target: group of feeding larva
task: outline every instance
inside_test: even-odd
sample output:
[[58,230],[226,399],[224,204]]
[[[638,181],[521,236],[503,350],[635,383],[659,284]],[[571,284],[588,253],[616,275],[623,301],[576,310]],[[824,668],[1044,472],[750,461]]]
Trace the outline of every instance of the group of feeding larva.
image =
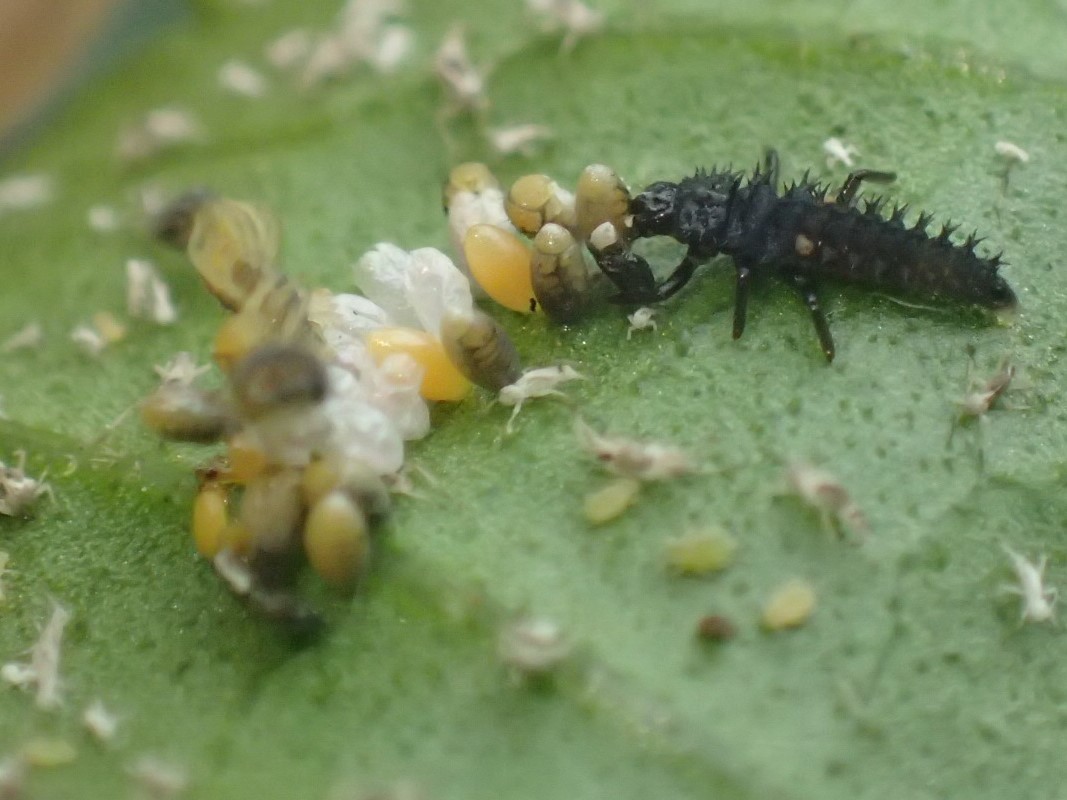
[[[568,364],[522,370],[518,352],[502,326],[475,306],[470,278],[443,253],[429,247],[408,252],[386,242],[374,246],[353,268],[362,295],[302,290],[278,270],[279,226],[264,208],[203,192],[191,192],[172,203],[155,221],[158,237],[185,250],[209,290],[230,313],[215,336],[212,356],[230,383],[225,391],[197,387],[198,369],[163,370],[161,385],[140,403],[142,420],[165,439],[226,443],[227,453],[197,470],[200,484],[193,511],[193,534],[198,551],[212,562],[231,588],[261,611],[299,630],[316,628],[321,620],[293,590],[303,560],[325,580],[340,587],[352,587],[367,564],[372,528],[390,507],[389,487],[404,466],[404,441],[424,437],[431,426],[427,402],[461,401],[475,384],[496,393],[500,403],[513,407],[508,432],[525,400],[560,393],[559,384],[583,377]],[[624,226],[630,196],[614,172],[602,166],[587,167],[573,196],[543,175],[521,178],[506,196],[483,164],[462,164],[453,171],[444,192],[450,227],[463,265],[484,293],[509,309],[529,313],[540,311],[561,322],[577,320],[585,307],[592,281],[581,244],[601,226]],[[626,459],[604,449],[614,439],[586,435],[589,451],[612,469],[639,480],[654,479],[681,456],[668,448],[625,442]],[[533,238],[532,250],[516,235],[519,230]]]

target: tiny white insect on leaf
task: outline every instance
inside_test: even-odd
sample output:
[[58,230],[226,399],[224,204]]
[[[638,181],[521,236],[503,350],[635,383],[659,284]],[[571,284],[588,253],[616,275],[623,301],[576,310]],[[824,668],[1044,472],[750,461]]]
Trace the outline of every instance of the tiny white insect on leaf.
[[7,682],[22,688],[36,687],[36,703],[39,708],[49,710],[57,708],[61,703],[60,691],[61,685],[59,674],[60,653],[63,631],[70,618],[69,612],[57,603],[53,603],[52,614],[42,630],[37,642],[31,647],[29,663],[11,662],[0,668],[0,676]]
[[629,323],[629,327],[627,331],[627,340],[631,340],[632,334],[636,331],[650,329],[654,331],[658,329],[657,324],[653,318],[655,313],[654,309],[646,307],[642,307],[627,316]]
[[79,325],[73,329],[70,335],[71,340],[84,352],[91,356],[96,357],[100,355],[108,344],[97,330],[86,325]]
[[1028,163],[1030,159],[1029,153],[1025,150],[1012,142],[1002,140],[995,142],[994,149],[997,154],[1009,162],[1024,163]]
[[530,123],[504,127],[490,128],[486,132],[490,145],[496,152],[502,155],[509,155],[517,153],[528,156],[532,155],[540,144],[554,137],[553,129],[544,125]]
[[282,34],[265,46],[264,55],[267,61],[275,68],[279,70],[291,70],[306,61],[311,51],[312,45],[312,37],[309,31],[302,29],[293,29]]
[[514,621],[504,626],[498,637],[497,649],[498,655],[503,663],[521,675],[534,676],[546,674],[559,666],[570,654],[571,646],[558,625],[551,619],[532,617]]
[[114,739],[117,731],[119,719],[105,708],[101,700],[97,699],[84,710],[82,717],[82,721],[87,730],[100,742],[107,743]]
[[49,176],[38,173],[28,175],[16,175],[0,180],[0,216],[13,211],[24,211],[38,208],[51,202],[54,195],[54,180]]
[[585,380],[585,377],[568,365],[563,365],[529,369],[525,370],[516,382],[502,388],[497,397],[501,404],[515,407],[506,426],[506,433],[512,433],[515,419],[527,399],[551,396],[566,396],[557,387],[563,383],[576,380]]
[[162,279],[151,262],[141,259],[129,259],[126,263],[126,273],[127,281],[126,288],[127,310],[131,317],[146,319],[161,325],[170,325],[177,321],[177,312],[171,300],[169,287]]
[[639,440],[599,433],[579,417],[575,419],[574,430],[581,447],[592,456],[609,472],[641,481],[656,481],[672,479],[694,472],[696,468],[691,458],[681,448],[655,441]]
[[87,210],[87,223],[92,230],[98,233],[108,233],[113,232],[118,229],[120,224],[118,211],[113,207],[106,205],[94,205]]
[[1019,622],[1037,623],[1055,620],[1055,606],[1058,596],[1057,589],[1046,587],[1044,580],[1044,573],[1048,559],[1044,556],[1035,564],[1003,543],[1002,548],[1009,558],[1019,586],[1008,587],[1008,590],[1020,595],[1022,602]]
[[592,8],[579,0],[527,0],[527,9],[541,18],[543,29],[547,31],[563,30],[565,34],[560,47],[561,52],[566,53],[573,49],[581,38],[599,32],[604,25],[604,13]]
[[436,52],[434,60],[434,71],[447,92],[451,103],[460,110],[482,111],[487,108],[489,103],[485,91],[484,79],[481,73],[473,64],[467,51],[465,29],[460,24],[450,29]]
[[262,98],[269,92],[269,85],[266,78],[259,72],[243,61],[233,59],[224,63],[220,68],[217,77],[220,86],[227,91],[236,95],[249,98]]
[[10,468],[0,461],[0,515],[11,516],[24,516],[43,495],[52,495],[51,488],[42,475],[40,479],[35,479],[25,474],[25,451],[18,451],[18,463]]
[[8,353],[23,349],[37,348],[42,342],[44,337],[43,330],[39,322],[33,321],[28,323],[11,335],[0,344],[0,352]]
[[152,756],[143,756],[127,768],[127,772],[153,800],[169,800],[182,794],[187,790],[189,783],[188,775],[185,769]]
[[839,480],[831,473],[804,462],[793,462],[787,467],[786,478],[791,490],[804,502],[820,514],[824,527],[832,532],[837,525],[843,525],[849,530],[855,533],[866,533],[868,529],[866,518]]
[[191,353],[183,351],[178,353],[169,361],[162,366],[156,365],[153,368],[162,383],[177,383],[190,386],[200,375],[210,371],[210,365],[197,365],[195,360]]

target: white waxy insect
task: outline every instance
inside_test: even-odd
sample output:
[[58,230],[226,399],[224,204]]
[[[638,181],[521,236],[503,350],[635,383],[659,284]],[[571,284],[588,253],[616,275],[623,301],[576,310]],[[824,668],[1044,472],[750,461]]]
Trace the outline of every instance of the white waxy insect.
[[823,142],[822,148],[826,156],[826,162],[828,167],[833,168],[838,162],[850,168],[854,165],[853,156],[860,155],[859,151],[854,145],[848,144],[836,137],[831,137]]
[[498,637],[497,652],[500,660],[520,677],[537,677],[549,674],[565,661],[571,651],[571,646],[558,624],[548,618],[530,617],[511,622],[502,629]]
[[580,38],[599,32],[604,25],[604,14],[590,7],[579,0],[527,0],[527,8],[542,19],[544,28],[549,31],[564,30],[564,35],[560,49],[564,54],[575,47]]
[[574,430],[582,448],[596,459],[608,472],[642,481],[655,481],[671,479],[694,472],[696,468],[688,454],[675,446],[653,441],[638,440],[599,433],[579,417],[575,419]]
[[49,710],[57,708],[61,703],[60,693],[61,683],[59,675],[60,653],[63,631],[70,618],[69,612],[57,603],[53,603],[52,615],[42,630],[38,640],[30,650],[30,663],[11,662],[0,668],[0,675],[5,681],[24,688],[32,685],[36,685],[36,704],[40,709]]
[[446,91],[451,112],[464,111],[483,112],[488,108],[489,102],[486,94],[484,78],[480,70],[475,67],[467,51],[466,32],[462,24],[451,27],[434,56],[434,71]]
[[127,773],[152,800],[170,800],[183,794],[189,786],[189,778],[185,769],[152,756],[143,756],[127,768]]
[[804,462],[797,461],[790,464],[786,471],[786,479],[791,491],[810,507],[819,513],[822,525],[829,532],[837,531],[840,524],[856,534],[864,534],[869,530],[865,516],[836,476],[827,471]]
[[634,332],[638,331],[651,329],[653,331],[657,331],[657,324],[653,317],[655,313],[654,309],[646,307],[642,307],[627,316],[629,327],[627,331],[627,340],[630,340]]
[[51,202],[55,193],[53,180],[50,176],[42,174],[28,174],[11,176],[0,181],[0,217],[8,212],[29,210],[43,206]]
[[526,401],[532,398],[551,396],[566,397],[557,387],[563,383],[575,380],[582,380],[586,378],[568,365],[526,369],[517,381],[501,389],[497,397],[501,404],[515,407],[506,426],[506,432],[510,434],[514,428],[514,422]]
[[11,335],[0,344],[0,352],[8,353],[23,349],[37,348],[42,342],[44,337],[43,330],[39,322],[33,321],[28,323]]
[[160,325],[170,325],[177,321],[178,315],[171,299],[169,286],[165,283],[152,263],[143,259],[129,259],[126,263],[126,290],[127,310],[131,317],[145,319]]
[[1009,162],[1022,163],[1028,163],[1030,159],[1029,153],[1025,150],[1012,142],[1002,140],[995,142],[994,149],[997,154]]
[[1001,363],[996,373],[985,381],[981,382],[956,402],[960,417],[983,418],[1009,388],[1017,372],[1016,368],[1006,357]]
[[24,472],[26,455],[22,450],[16,452],[17,465],[9,467],[0,462],[0,515],[11,516],[24,516],[42,496],[47,495],[52,498],[52,489],[44,479],[44,474],[38,479],[31,478]]
[[118,212],[113,206],[102,205],[95,205],[89,208],[86,215],[87,223],[92,230],[98,233],[110,233],[116,231],[120,225],[120,218]]
[[1036,564],[1002,543],[1002,548],[1010,560],[1019,585],[1011,585],[1004,587],[1005,591],[1019,595],[1022,600],[1020,622],[1040,623],[1048,621],[1055,622],[1055,605],[1059,592],[1054,588],[1045,587],[1044,574],[1047,563],[1047,557],[1042,555]]
[[264,50],[264,58],[276,69],[284,71],[290,70],[305,62],[311,52],[312,44],[312,35],[307,29],[292,29],[282,34],[267,44]]
[[142,161],[153,157],[165,150],[204,140],[203,126],[189,111],[176,107],[163,107],[149,111],[139,122],[123,127],[119,134],[115,152],[121,160],[128,162]]
[[235,95],[250,98],[262,98],[269,92],[269,85],[266,78],[258,71],[245,62],[235,59],[227,60],[220,68],[217,77],[219,85],[225,90]]
[[533,155],[541,144],[555,137],[553,129],[545,125],[530,123],[503,127],[491,128],[486,131],[486,135],[493,150],[501,155],[521,154],[528,157]]
[[82,715],[82,723],[92,736],[101,743],[107,743],[113,740],[116,734],[119,722],[118,717],[106,709],[101,700],[97,699],[86,708]]

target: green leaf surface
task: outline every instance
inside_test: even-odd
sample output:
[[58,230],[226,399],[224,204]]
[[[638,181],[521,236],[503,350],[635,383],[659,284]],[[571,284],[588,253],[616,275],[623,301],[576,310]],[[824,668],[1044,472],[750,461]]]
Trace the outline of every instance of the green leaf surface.
[[[361,74],[305,93],[277,79],[267,100],[235,100],[217,89],[214,72],[231,55],[259,62],[262,44],[294,25],[329,25],[335,3],[203,4],[117,73],[96,79],[36,143],[6,166],[55,176],[59,197],[45,209],[1,216],[0,337],[37,318],[48,334],[43,348],[0,356],[0,460],[26,449],[31,475],[47,469],[55,494],[28,520],[0,517],[0,547],[12,557],[0,614],[0,659],[11,660],[32,644],[54,598],[74,613],[63,648],[64,708],[47,714],[18,690],[0,691],[0,755],[36,736],[62,736],[79,747],[75,763],[30,774],[32,798],[121,797],[133,792],[125,768],[147,753],[187,768],[192,798],[337,797],[412,780],[431,798],[756,798],[1043,797],[1062,783],[1067,676],[1059,627],[1019,625],[1017,599],[998,590],[1012,577],[1000,543],[1049,560],[1049,585],[1067,580],[1061,359],[1067,287],[1059,261],[1067,102],[1063,4],[899,3],[607,3],[609,29],[560,57],[557,38],[536,33],[517,3],[414,2],[408,17],[419,38],[415,63],[392,79]],[[786,176],[842,180],[845,170],[826,166],[820,143],[833,134],[861,147],[860,166],[897,171],[892,197],[979,230],[1004,257],[1023,309],[1010,326],[995,326],[961,309],[912,309],[848,287],[825,288],[839,358],[825,365],[805,311],[786,287],[771,282],[755,290],[745,337],[731,341],[732,269],[718,260],[658,313],[659,329],[627,340],[623,312],[605,307],[571,329],[494,309],[529,365],[571,362],[589,379],[566,390],[574,403],[532,402],[505,437],[506,410],[482,395],[434,413],[434,431],[409,454],[428,475],[392,515],[370,579],[354,599],[339,598],[307,581],[332,623],[323,642],[299,649],[233,599],[193,550],[187,527],[199,448],[161,445],[130,419],[108,427],[155,383],[151,367],[186,349],[205,359],[222,314],[183,259],[158,247],[132,222],[115,235],[94,234],[84,222],[91,204],[114,203],[133,217],[138,188],[149,181],[171,191],[198,184],[272,206],[285,223],[284,265],[302,284],[351,289],[350,263],[376,242],[448,247],[438,191],[450,165],[464,158],[488,159],[504,182],[537,170],[570,184],[588,162],[610,163],[636,187],[716,164],[755,165],[765,145],[778,147]],[[617,522],[591,530],[582,519],[582,497],[605,481],[577,448],[571,429],[574,410],[604,429],[683,443],[706,470],[644,490],[639,503]],[[477,59],[490,63],[491,123],[543,122],[558,136],[538,157],[494,159],[464,119],[450,124],[451,150],[436,121],[442,98],[427,64],[452,21],[466,20]],[[161,263],[183,316],[173,329],[132,322],[130,336],[93,361],[67,341],[69,330],[98,310],[124,311],[124,260],[139,255]],[[494,655],[498,628],[523,611],[557,619],[575,644],[575,657],[549,687],[516,686]],[[817,516],[783,492],[783,465],[801,457],[838,473],[869,518],[872,534],[860,547],[826,535]],[[162,104],[186,105],[204,119],[210,139],[129,170],[110,156],[119,124]],[[727,526],[742,543],[736,564],[712,579],[678,579],[664,570],[663,543],[691,527]],[[983,376],[1007,355],[1024,373],[1005,406],[950,437],[954,401],[965,392],[969,347]],[[815,584],[819,608],[803,629],[774,635],[759,631],[760,606],[777,584],[800,575]],[[96,748],[79,726],[81,709],[98,697],[123,718],[113,746]],[[695,641],[696,620],[711,612],[731,617],[740,633],[720,648]],[[994,141],[1016,141],[1033,156],[1004,183]],[[678,250],[651,248],[665,270]]]

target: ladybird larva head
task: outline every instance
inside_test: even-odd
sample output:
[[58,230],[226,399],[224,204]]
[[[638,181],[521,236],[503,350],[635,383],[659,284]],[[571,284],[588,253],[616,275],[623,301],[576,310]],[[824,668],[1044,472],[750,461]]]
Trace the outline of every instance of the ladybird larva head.
[[165,206],[151,221],[152,235],[159,241],[181,250],[187,250],[196,214],[205,203],[215,198],[214,193],[205,188],[196,188],[183,193]]
[[531,301],[534,297],[530,274],[530,252],[526,244],[512,233],[490,224],[476,224],[469,228],[463,241],[464,256],[472,276],[490,298],[509,309],[521,313],[531,313]]
[[633,227],[636,234],[640,237],[662,235],[669,235],[675,226],[676,201],[678,196],[678,184],[667,182],[656,182],[634,197],[631,203],[631,210],[634,216]]
[[1001,314],[1005,314],[1009,316],[1018,309],[1019,302],[1015,293],[1003,277],[998,274],[993,277],[986,291],[983,304]]
[[534,240],[534,256],[531,263],[531,277],[536,298],[546,313],[558,322],[566,323],[575,321],[584,309],[588,287],[588,274],[581,247],[567,229],[557,224],[549,223],[541,228]]
[[442,319],[441,340],[452,362],[468,379],[482,387],[496,392],[518,380],[521,374],[521,366],[517,350],[505,331],[495,320],[475,308],[471,314],[450,312]]
[[319,403],[325,398],[328,388],[328,377],[323,363],[313,354],[302,347],[283,344],[267,344],[254,351],[236,366],[232,375],[233,392],[241,411],[252,419],[271,411],[298,405]]
[[576,212],[577,230],[583,240],[587,240],[595,229],[604,222],[610,222],[619,230],[625,230],[624,220],[630,212],[630,192],[616,173],[611,168],[601,164],[594,164],[586,167],[582,172],[579,178],[576,191]]
[[350,587],[364,571],[370,548],[370,539],[366,517],[350,496],[343,492],[335,490],[322,497],[311,507],[304,527],[303,542],[308,561],[316,572],[327,582],[339,587]]

